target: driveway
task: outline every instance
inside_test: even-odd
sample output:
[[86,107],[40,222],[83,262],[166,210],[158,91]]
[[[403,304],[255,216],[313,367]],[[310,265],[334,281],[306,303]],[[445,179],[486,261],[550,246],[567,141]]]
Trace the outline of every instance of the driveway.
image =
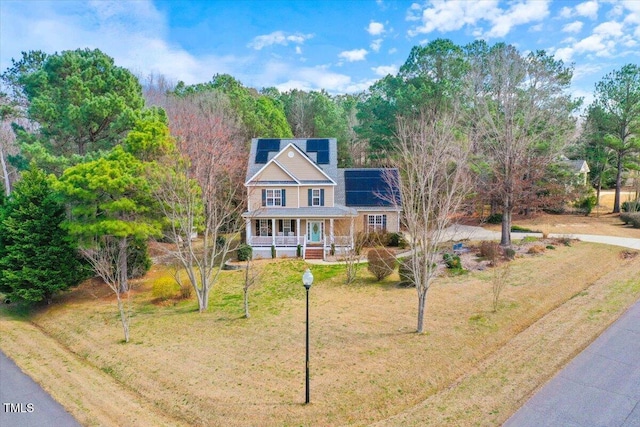
[[57,402],[28,376],[21,371],[4,353],[0,351],[0,426],[7,427],[80,427],[79,423]]

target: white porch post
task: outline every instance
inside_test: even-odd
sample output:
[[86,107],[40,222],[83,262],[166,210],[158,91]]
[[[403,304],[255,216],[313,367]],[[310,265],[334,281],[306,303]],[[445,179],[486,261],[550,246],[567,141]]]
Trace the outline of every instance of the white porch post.
[[300,218],[296,218],[296,232],[297,242],[299,242],[299,237],[303,235],[301,233],[302,231],[300,227],[301,227],[301,223]]
[[271,219],[272,227],[272,245],[275,246],[276,242],[275,243],[276,237],[276,231],[275,222],[275,218],[273,218]]
[[251,219],[247,218],[245,219],[246,237],[246,244],[251,245],[252,234],[251,225]]
[[356,219],[352,218],[350,220],[350,232],[351,248],[349,249],[353,249],[355,248],[354,241],[354,226],[355,220]]
[[334,238],[334,219],[332,218],[330,218],[330,242],[331,244],[335,243]]

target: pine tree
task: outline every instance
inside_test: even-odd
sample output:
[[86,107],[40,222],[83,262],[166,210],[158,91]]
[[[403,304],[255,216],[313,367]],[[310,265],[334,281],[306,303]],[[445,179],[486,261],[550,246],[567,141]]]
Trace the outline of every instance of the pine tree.
[[59,201],[48,179],[43,171],[34,168],[24,173],[21,181],[17,183],[13,192],[0,209],[0,291],[11,300],[32,303],[45,300],[49,303],[55,294],[77,284],[86,277],[86,270],[78,257],[74,241],[61,226],[66,217],[64,205]]

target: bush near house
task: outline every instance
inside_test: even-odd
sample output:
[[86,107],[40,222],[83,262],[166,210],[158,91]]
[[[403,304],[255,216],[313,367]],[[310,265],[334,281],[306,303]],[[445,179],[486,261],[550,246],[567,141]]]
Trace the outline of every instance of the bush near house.
[[395,269],[397,261],[393,253],[384,248],[374,248],[369,250],[367,255],[368,261],[368,269],[376,278],[379,281],[391,275]]
[[237,252],[237,257],[238,261],[246,261],[250,259],[252,255],[252,247],[248,245],[244,244],[242,244],[238,247]]

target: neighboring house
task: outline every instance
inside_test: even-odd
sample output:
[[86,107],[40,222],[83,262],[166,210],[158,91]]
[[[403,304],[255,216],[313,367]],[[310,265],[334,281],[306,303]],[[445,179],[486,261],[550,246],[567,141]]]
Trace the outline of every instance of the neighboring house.
[[248,194],[248,210],[242,215],[246,225],[246,243],[253,247],[253,257],[270,258],[274,249],[276,256],[296,256],[299,250],[304,258],[324,258],[332,249],[338,253],[353,246],[354,235],[360,231],[379,231],[398,232],[400,220],[400,200],[398,186],[387,184],[398,181],[397,169],[338,169],[337,164],[337,139],[317,139],[252,139],[245,186]]
[[588,173],[590,172],[590,168],[585,160],[570,160],[565,156],[561,156],[560,159],[561,161],[566,163],[575,174],[580,177],[580,180],[583,185],[586,185],[588,181]]

